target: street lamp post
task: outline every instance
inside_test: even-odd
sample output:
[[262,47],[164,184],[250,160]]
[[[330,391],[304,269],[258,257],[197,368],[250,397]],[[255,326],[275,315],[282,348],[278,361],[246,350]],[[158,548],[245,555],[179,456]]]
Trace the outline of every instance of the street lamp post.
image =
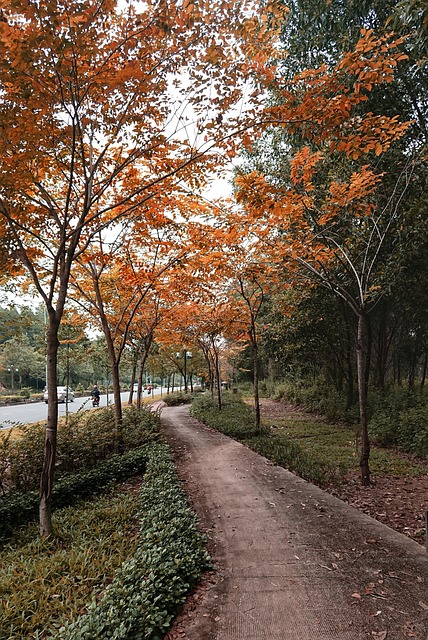
[[15,371],[17,374],[19,371],[19,369],[14,367],[12,364],[8,369],[8,370],[11,374],[11,389],[14,390],[14,375]]
[[[188,351],[185,347],[183,350],[183,359],[184,387],[184,388],[186,395],[188,390],[187,383],[187,359],[192,357],[192,352]],[[177,360],[182,355],[178,352],[176,354]]]

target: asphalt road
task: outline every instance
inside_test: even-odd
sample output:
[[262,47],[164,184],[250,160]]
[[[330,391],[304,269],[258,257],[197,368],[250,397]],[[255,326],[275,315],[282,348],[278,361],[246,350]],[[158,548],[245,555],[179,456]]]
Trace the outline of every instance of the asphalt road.
[[[0,406],[0,430],[4,430],[12,427],[18,424],[26,424],[46,419],[47,415],[47,404],[44,402],[28,403],[16,405]],[[73,402],[68,403],[68,412],[71,413],[92,408],[92,401],[89,396],[75,398]],[[58,404],[59,416],[61,417],[66,415],[67,407],[65,403]],[[100,398],[100,407],[107,406],[107,395],[103,393]],[[121,395],[122,402],[127,402],[129,397],[129,392],[123,392]],[[154,397],[159,396],[161,392],[160,388],[155,388],[153,395]],[[110,405],[113,401],[113,396],[110,392],[108,399]],[[147,391],[143,397],[148,397]],[[137,395],[134,392],[134,401]]]

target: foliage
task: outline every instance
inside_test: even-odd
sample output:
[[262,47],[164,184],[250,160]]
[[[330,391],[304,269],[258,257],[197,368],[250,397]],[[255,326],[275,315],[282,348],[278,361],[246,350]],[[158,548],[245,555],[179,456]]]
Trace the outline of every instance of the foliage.
[[370,422],[370,430],[374,441],[381,445],[386,447],[393,446],[398,447],[407,452],[421,456],[428,456],[428,406],[418,406],[396,411],[389,412],[386,410],[376,412]]
[[188,393],[179,392],[168,394],[162,397],[163,400],[167,406],[174,406],[191,403],[192,399],[192,394]]
[[93,592],[100,592],[112,580],[119,565],[132,555],[137,545],[139,508],[138,494],[134,492],[124,493],[120,487],[110,494],[55,511],[53,518],[55,536],[49,539],[39,538],[36,522],[19,531],[0,551],[0,635],[1,639],[16,640],[45,637],[46,631],[55,624],[62,624],[72,615],[77,615],[85,606]]
[[215,428],[233,438],[240,440],[244,440],[260,435],[263,431],[254,425],[254,411],[250,406],[242,402],[235,394],[225,393],[223,397],[222,407],[220,411],[214,399],[207,393],[196,398],[192,401],[191,411],[191,415],[206,424]]
[[[204,547],[204,538],[196,531],[196,519],[187,507],[185,495],[179,485],[167,446],[154,444],[145,448],[147,469],[140,492],[120,493],[54,512],[55,539],[34,539],[35,527],[30,527],[0,552],[0,590],[3,596],[0,606],[0,637],[12,640],[27,637],[76,638],[158,638],[163,635],[186,594],[208,564],[208,557]],[[80,617],[86,607],[88,612]]]
[[94,598],[85,614],[60,628],[51,637],[57,640],[92,640],[96,638],[132,639],[159,639],[164,636],[179,606],[184,602],[186,595],[208,565],[208,557],[203,545],[204,539],[197,531],[195,518],[187,506],[185,494],[179,485],[172,461],[166,445],[151,445],[147,469],[141,491],[141,513],[140,536],[138,547],[133,557],[123,564],[98,603]]
[[[302,405],[309,411],[323,414],[328,420],[345,419],[350,417],[350,412],[346,410],[345,404],[346,400],[343,394],[321,379],[298,379],[293,382],[284,380],[273,385],[272,394],[272,399],[293,403],[297,403]],[[354,420],[358,420],[358,414],[353,416]]]
[[[117,436],[115,431],[113,414],[110,408],[104,408],[96,411],[83,412],[70,415],[68,423],[61,425],[58,436],[58,448],[56,462],[56,477],[59,478],[68,473],[91,468],[117,451]],[[20,438],[12,441],[4,434],[0,434],[0,442],[4,443],[0,450],[0,468],[7,468],[0,484],[0,490],[30,490],[37,487],[43,460],[43,451],[45,428],[43,422],[22,427]],[[123,431],[123,442],[124,450],[138,447],[159,437],[159,418],[148,409],[137,410],[133,405],[124,412]]]
[[[127,478],[144,471],[146,463],[146,454],[144,446],[121,454],[114,454],[94,467],[90,469],[68,474],[62,477],[57,481],[53,490],[52,499],[53,508],[56,509],[73,504],[79,499],[88,497],[107,490],[112,483],[122,481]],[[9,536],[16,527],[23,525],[37,517],[39,504],[39,494],[35,491],[13,491],[0,498],[0,538]]]

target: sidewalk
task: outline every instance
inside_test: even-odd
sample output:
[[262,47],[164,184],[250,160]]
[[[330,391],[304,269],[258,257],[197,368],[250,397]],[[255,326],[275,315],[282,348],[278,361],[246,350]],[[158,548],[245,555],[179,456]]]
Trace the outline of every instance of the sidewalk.
[[167,407],[162,409],[162,421],[167,438],[174,450],[178,468],[193,507],[209,537],[209,546],[216,568],[214,576],[186,608],[168,637],[186,640],[404,640],[408,638],[428,640],[428,558],[423,547],[269,461],[238,443],[190,418],[187,407]]

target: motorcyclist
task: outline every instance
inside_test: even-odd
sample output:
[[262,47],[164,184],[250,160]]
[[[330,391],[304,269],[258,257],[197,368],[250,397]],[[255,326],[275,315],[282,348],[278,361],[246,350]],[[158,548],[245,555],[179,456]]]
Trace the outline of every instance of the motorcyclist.
[[96,384],[94,384],[91,392],[91,396],[93,401],[93,406],[97,406],[99,405],[100,397],[100,393],[98,388]]

